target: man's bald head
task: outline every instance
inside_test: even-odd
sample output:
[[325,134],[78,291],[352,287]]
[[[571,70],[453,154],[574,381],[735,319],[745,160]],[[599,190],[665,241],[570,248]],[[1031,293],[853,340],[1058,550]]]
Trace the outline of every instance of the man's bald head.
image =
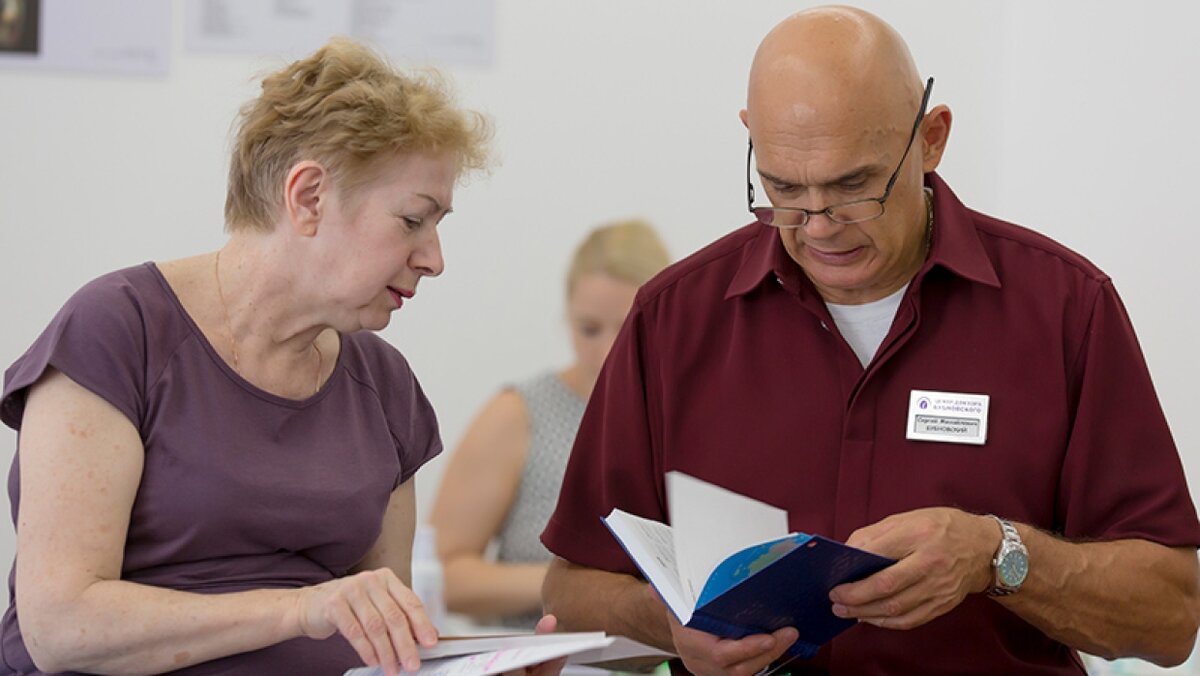
[[836,6],[815,8],[794,14],[777,25],[764,39],[757,50],[751,70],[748,95],[748,124],[753,132],[757,122],[791,123],[824,125],[833,121],[857,122],[863,130],[893,123],[906,133],[904,122],[919,105],[923,87],[907,45],[892,27],[870,13],[854,8]]
[[[934,106],[914,130],[924,90],[909,50],[895,30],[874,15],[848,7],[825,7],[799,12],[780,23],[762,40],[751,69],[747,108],[741,116],[749,131],[763,194],[775,208],[809,211],[806,225],[779,228],[780,241],[827,301],[845,304],[870,302],[887,296],[911,280],[925,259],[930,224],[922,177],[938,166],[952,119],[946,106]],[[837,219],[828,208],[855,204],[865,208],[872,201],[883,207],[873,216],[851,221]]]

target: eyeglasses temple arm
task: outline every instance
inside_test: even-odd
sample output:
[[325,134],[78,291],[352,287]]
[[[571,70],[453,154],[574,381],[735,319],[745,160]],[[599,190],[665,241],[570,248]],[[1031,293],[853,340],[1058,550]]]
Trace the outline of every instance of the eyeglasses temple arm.
[[920,126],[923,121],[931,94],[934,78],[930,76],[927,81],[918,115],[913,125],[908,143],[905,148],[904,152],[896,170],[891,177],[885,189],[884,194],[879,200],[881,203],[887,199],[894,185],[898,178],[900,169],[907,157]]
[[753,214],[753,204],[755,197],[755,193],[753,184],[751,180],[751,162],[753,151],[753,145],[752,140],[748,140],[748,146],[746,170],[747,194],[747,200],[748,210]]

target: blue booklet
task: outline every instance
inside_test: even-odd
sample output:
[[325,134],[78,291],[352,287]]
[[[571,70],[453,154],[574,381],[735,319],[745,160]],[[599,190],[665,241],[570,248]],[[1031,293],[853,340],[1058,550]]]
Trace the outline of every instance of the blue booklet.
[[791,656],[810,659],[826,641],[855,624],[854,620],[835,617],[828,594],[838,584],[860,580],[896,562],[818,535],[786,532],[786,512],[678,472],[667,474],[668,501],[673,527],[615,509],[603,520],[682,625],[726,638],[739,638],[791,626],[799,631],[799,640],[788,650]]

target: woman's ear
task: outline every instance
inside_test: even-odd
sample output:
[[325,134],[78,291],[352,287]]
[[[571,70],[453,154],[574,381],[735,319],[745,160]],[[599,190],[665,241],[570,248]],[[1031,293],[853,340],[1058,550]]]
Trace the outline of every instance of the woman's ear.
[[319,162],[305,160],[293,165],[286,178],[284,189],[284,207],[290,226],[299,234],[310,236],[316,233],[319,224],[328,208],[331,184],[331,175]]

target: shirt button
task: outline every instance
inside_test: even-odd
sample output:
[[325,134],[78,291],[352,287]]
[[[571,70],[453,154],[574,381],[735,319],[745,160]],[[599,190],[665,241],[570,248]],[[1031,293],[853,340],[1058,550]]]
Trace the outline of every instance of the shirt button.
[[820,322],[821,328],[828,332],[830,331],[830,330],[825,321],[821,320]]

